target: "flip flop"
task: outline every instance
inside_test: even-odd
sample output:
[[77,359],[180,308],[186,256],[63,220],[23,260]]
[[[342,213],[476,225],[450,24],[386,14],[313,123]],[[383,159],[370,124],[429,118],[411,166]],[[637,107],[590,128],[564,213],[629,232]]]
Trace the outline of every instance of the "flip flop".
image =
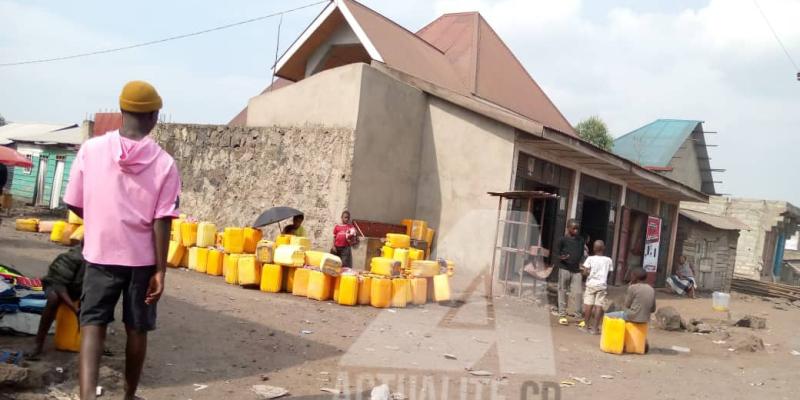
[[14,352],[10,351],[2,351],[0,354],[0,363],[12,364],[16,365],[20,365],[23,358],[23,352],[19,351]]
[[569,324],[568,319],[565,317],[560,317],[558,321],[559,324],[565,326]]

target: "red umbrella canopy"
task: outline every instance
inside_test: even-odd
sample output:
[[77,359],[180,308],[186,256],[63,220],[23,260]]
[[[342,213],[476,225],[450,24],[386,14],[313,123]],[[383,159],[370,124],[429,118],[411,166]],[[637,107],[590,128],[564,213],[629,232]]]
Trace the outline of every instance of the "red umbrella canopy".
[[0,164],[11,166],[27,167],[32,167],[32,162],[25,157],[13,149],[6,147],[0,146]]

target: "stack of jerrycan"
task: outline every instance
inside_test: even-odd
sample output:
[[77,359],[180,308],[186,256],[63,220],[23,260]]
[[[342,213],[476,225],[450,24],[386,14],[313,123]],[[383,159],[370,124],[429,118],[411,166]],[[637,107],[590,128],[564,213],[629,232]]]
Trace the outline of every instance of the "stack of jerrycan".
[[[428,260],[433,231],[425,221],[413,220],[403,221],[407,228],[405,233],[387,233],[380,256],[371,258],[369,271],[356,272],[343,267],[341,259],[336,255],[323,251],[313,250],[310,238],[281,234],[271,240],[263,239],[260,229],[245,227],[226,227],[219,233],[216,224],[182,215],[172,222],[167,263],[173,267],[183,267],[212,276],[223,276],[226,283],[247,288],[256,288],[269,293],[285,292],[319,301],[333,300],[337,304],[349,306],[368,305],[379,308],[395,307],[402,308],[411,305],[422,305],[430,301],[448,301],[451,297],[449,278],[454,274],[455,264],[446,259]],[[53,222],[51,231],[77,229],[78,221],[73,218],[68,222]],[[634,348],[642,347],[633,335],[629,347]]]
[[621,318],[616,318],[606,315],[603,318],[600,347],[603,352],[614,354],[632,353],[637,354],[643,354],[646,352],[648,327],[648,323],[638,323],[628,322]]
[[[407,230],[407,234],[391,233],[387,234],[379,257],[373,257],[370,261],[370,271],[359,282],[359,286],[369,285],[370,298],[368,302],[375,307],[405,307],[409,304],[420,305],[430,300],[438,302],[450,300],[451,296],[449,278],[453,275],[455,266],[452,261],[442,259],[435,261],[425,259],[428,244],[423,243],[415,248],[414,240],[422,242],[432,231],[425,221],[413,220],[403,220]],[[357,300],[359,304],[367,301],[361,290]]]

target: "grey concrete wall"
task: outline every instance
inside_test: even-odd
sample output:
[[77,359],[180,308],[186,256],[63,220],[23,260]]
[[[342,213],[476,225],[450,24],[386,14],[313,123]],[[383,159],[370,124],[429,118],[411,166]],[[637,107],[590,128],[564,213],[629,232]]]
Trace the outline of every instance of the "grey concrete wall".
[[693,140],[691,135],[682,145],[680,149],[676,152],[675,156],[668,165],[674,169],[664,173],[664,175],[677,181],[685,184],[698,191],[701,191],[702,185],[702,178],[699,170],[700,166],[697,158],[698,154]]
[[[751,228],[740,232],[736,250],[735,273],[756,279],[760,279],[763,271],[771,270],[772,265],[764,265],[765,247],[769,234],[773,229],[784,230],[789,234],[794,234],[794,229],[788,229],[783,222],[785,218],[780,214],[787,210],[787,202],[749,199],[735,199],[717,196],[712,196],[708,204],[698,203],[681,203],[682,208],[720,215],[734,217]],[[769,248],[766,252],[768,259],[772,259],[774,248]]]
[[[180,210],[199,219],[216,223],[221,230],[226,226],[250,226],[266,208],[283,205],[294,207],[306,213],[304,225],[316,248],[329,249],[332,242],[332,227],[338,221],[340,211],[346,206],[351,175],[352,151],[352,128],[330,128],[319,126],[254,128],[207,125],[159,124],[154,131],[154,138],[176,159],[183,181]],[[277,234],[277,227],[265,230],[269,238]]]
[[429,97],[423,131],[420,170],[417,190],[416,217],[427,221],[437,229],[436,255],[454,260],[459,265],[472,271],[490,266],[492,257],[492,243],[495,233],[497,205],[497,199],[487,195],[487,191],[503,191],[509,189],[514,157],[514,130],[508,126],[478,115],[434,97]]
[[358,115],[361,80],[364,64],[353,64],[317,73],[312,79],[305,79],[285,87],[252,98],[249,102],[247,117],[247,126],[302,126],[306,124],[321,124],[331,127],[342,127],[355,129]]
[[402,219],[414,217],[416,202],[422,127],[426,110],[426,97],[421,91],[395,79],[367,65],[361,64],[362,75],[358,117],[355,133],[352,185],[349,207],[354,217],[398,224]]

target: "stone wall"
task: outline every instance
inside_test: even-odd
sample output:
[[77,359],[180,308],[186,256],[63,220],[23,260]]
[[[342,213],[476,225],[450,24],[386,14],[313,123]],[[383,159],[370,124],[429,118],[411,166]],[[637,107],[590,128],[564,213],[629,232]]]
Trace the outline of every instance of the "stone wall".
[[[295,207],[306,214],[304,225],[316,248],[328,249],[332,242],[332,230],[348,200],[351,176],[353,140],[353,130],[349,128],[335,128],[318,126],[288,127],[254,127],[176,124],[159,124],[152,135],[177,161],[182,179],[181,211],[190,215],[216,223],[220,229],[226,226],[249,226],[263,210],[280,205]],[[272,237],[278,232],[276,227],[265,229],[265,235]]]

